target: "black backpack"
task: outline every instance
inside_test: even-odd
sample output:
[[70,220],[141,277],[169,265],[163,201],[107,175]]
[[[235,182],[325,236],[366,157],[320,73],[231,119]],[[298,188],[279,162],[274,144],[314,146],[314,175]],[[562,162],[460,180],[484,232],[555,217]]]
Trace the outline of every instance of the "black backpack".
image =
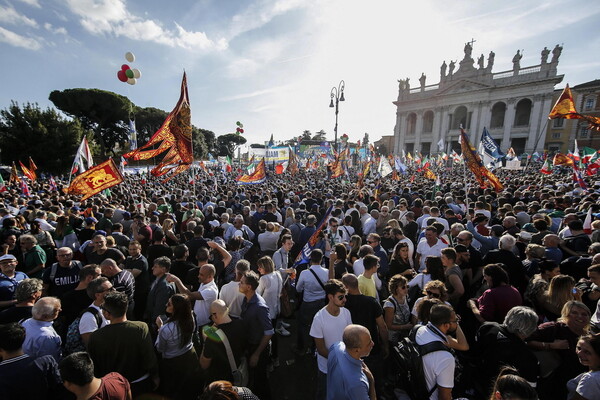
[[417,331],[425,326],[417,324],[411,331],[408,337],[402,338],[398,344],[392,347],[390,357],[385,386],[385,391],[392,399],[394,389],[401,389],[406,392],[411,400],[428,400],[433,392],[437,389],[437,385],[430,390],[427,389],[427,385],[423,367],[423,362],[422,357],[427,354],[438,351],[445,351],[452,353],[450,349],[443,343],[439,341],[435,341],[424,345],[418,345],[415,340]]
[[87,350],[81,338],[81,335],[79,329],[79,325],[82,315],[89,311],[95,318],[99,330],[102,323],[102,318],[99,311],[94,307],[90,306],[81,312],[79,316],[69,325],[64,346],[64,356],[74,353],[74,352],[85,351]]

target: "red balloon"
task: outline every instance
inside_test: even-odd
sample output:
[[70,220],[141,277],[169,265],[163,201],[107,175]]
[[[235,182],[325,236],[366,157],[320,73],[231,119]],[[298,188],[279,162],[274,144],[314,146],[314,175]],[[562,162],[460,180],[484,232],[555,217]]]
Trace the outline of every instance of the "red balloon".
[[127,77],[124,70],[121,70],[117,72],[117,78],[122,82],[127,82]]
[[244,129],[239,129],[240,133],[244,133]]
[[123,71],[130,69],[130,68],[127,64],[123,64],[121,68]]

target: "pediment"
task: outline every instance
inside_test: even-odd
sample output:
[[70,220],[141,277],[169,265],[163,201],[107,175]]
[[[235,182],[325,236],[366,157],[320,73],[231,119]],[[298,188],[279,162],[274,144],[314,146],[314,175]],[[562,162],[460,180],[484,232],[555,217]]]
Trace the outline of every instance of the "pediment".
[[436,95],[444,95],[462,93],[467,92],[471,92],[483,89],[487,89],[491,87],[490,85],[483,83],[466,79],[462,79],[451,83],[446,87],[440,90]]

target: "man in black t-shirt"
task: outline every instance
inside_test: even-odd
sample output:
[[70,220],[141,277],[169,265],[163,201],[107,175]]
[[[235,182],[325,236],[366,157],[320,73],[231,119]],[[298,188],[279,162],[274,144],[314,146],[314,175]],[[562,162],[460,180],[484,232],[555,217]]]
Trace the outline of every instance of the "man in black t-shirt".
[[360,293],[358,282],[358,278],[352,274],[347,274],[342,277],[342,281],[347,290],[345,307],[350,311],[353,324],[361,325],[368,329],[371,335],[374,345],[369,356],[364,359],[365,363],[373,374],[378,392],[382,392],[383,376],[384,372],[383,367],[384,363],[383,360],[388,356],[388,333],[383,316],[383,310],[381,306],[375,298]]
[[95,264],[100,265],[104,260],[109,259],[114,260],[117,264],[121,263],[125,260],[125,256],[119,250],[112,248],[107,247],[106,237],[101,234],[96,234],[93,238],[91,243],[86,247],[85,252],[85,257],[88,264]]
[[73,252],[71,248],[67,247],[62,247],[57,250],[57,255],[58,262],[54,263],[50,268],[46,268],[43,273],[44,295],[59,297],[72,290],[79,284],[79,272],[82,267],[81,261],[73,260]]
[[217,329],[221,329],[227,338],[229,342],[236,364],[239,368],[241,358],[247,346],[246,337],[246,326],[244,322],[238,319],[232,320],[229,315],[227,306],[223,300],[215,300],[210,306],[211,318],[215,325],[205,328],[204,332],[207,336],[203,350],[200,359],[200,365],[207,375],[205,381],[210,382],[217,380],[223,380],[232,381],[232,374],[225,347],[219,335],[216,333]]

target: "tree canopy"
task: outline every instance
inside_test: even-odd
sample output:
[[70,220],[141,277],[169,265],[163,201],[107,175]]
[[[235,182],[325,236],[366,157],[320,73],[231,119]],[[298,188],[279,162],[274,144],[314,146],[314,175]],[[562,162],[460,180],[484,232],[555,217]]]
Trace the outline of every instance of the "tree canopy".
[[14,100],[6,110],[0,110],[0,148],[2,149],[1,162],[7,164],[21,160],[26,166],[30,155],[40,170],[56,174],[63,173],[69,170],[73,161],[72,155],[76,152],[85,130],[77,120],[70,121],[63,117],[54,109],[48,108],[43,110],[36,104],[26,103],[22,107]]
[[225,156],[234,157],[234,153],[237,146],[244,144],[247,142],[246,138],[240,135],[233,133],[222,135],[217,137],[218,155]]
[[133,104],[124,96],[108,91],[97,89],[85,89],[78,88],[51,92],[49,98],[57,108],[80,121],[84,128],[93,131],[96,142],[100,145],[101,157],[105,159],[108,153],[114,154],[114,150],[117,144],[124,146],[128,139],[128,128],[126,123],[133,108]]

